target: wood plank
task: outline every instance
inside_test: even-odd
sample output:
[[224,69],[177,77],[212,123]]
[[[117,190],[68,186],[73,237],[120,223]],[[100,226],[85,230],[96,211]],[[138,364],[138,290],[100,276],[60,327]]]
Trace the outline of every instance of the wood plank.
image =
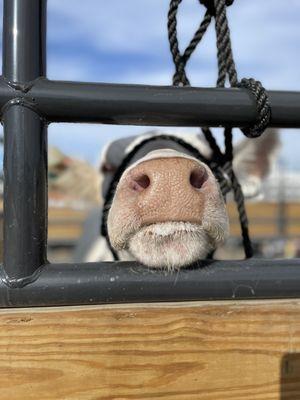
[[83,210],[64,207],[50,207],[49,210],[48,215],[49,213],[49,219],[54,220],[58,220],[62,219],[64,220],[68,219],[73,220],[84,221],[88,213],[88,210]]
[[[250,230],[251,237],[252,239],[265,238],[273,238],[278,236],[279,232],[278,227],[274,224],[267,224],[263,225],[257,224],[250,224],[249,230]],[[241,238],[241,228],[239,224],[231,224],[230,227],[230,233],[231,237]]]
[[300,400],[300,300],[273,301],[263,301],[172,303],[41,309],[7,310],[0,311],[0,374],[1,400],[35,399],[118,400],[164,399],[175,400]]
[[[246,201],[246,207],[249,219],[254,218],[277,218],[278,216],[280,204],[279,203],[263,202],[265,201],[252,202]],[[285,202],[284,207],[288,218],[300,218],[300,202]],[[229,202],[227,205],[228,212],[231,218],[237,215],[236,208],[236,204],[233,202]]]
[[[251,238],[258,240],[259,239],[271,239],[277,237],[281,235],[279,228],[276,224],[271,222],[267,224],[250,223],[249,230],[250,230]],[[300,223],[295,223],[291,221],[286,223],[284,236],[285,238],[292,237],[300,237]],[[237,238],[241,237],[241,229],[239,223],[230,223],[230,233],[231,237],[237,237]]]
[[55,225],[49,224],[48,229],[48,237],[50,241],[53,240],[61,241],[66,240],[73,240],[74,242],[81,236],[83,227],[81,225],[77,224],[76,224],[67,223],[60,225]]
[[[247,210],[248,216],[251,220],[252,217],[257,218],[277,218],[278,212],[278,203],[260,202],[247,202],[247,200],[245,204]],[[234,202],[229,202],[227,205],[228,212],[230,217],[237,216],[236,205]]]

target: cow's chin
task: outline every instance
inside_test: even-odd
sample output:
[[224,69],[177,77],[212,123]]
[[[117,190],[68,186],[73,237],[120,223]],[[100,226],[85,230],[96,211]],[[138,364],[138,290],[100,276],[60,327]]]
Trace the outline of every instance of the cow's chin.
[[167,222],[163,223],[157,223],[142,227],[130,237],[128,244],[128,249],[135,259],[150,267],[161,268],[166,268],[169,270],[175,270],[189,265],[198,260],[206,257],[215,247],[215,242],[204,227],[201,225],[185,222]]

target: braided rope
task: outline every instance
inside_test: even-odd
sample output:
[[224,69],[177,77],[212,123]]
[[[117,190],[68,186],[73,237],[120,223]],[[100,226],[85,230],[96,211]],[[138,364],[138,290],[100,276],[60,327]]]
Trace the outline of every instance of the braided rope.
[[[168,18],[168,24],[170,47],[175,67],[175,73],[173,77],[173,85],[177,86],[180,84],[184,86],[190,84],[185,71],[186,64],[196,47],[200,42],[210,23],[213,15],[215,18],[215,26],[217,41],[218,77],[217,82],[217,87],[225,87],[227,75],[231,86],[238,86],[239,84],[231,46],[230,33],[226,13],[226,6],[231,5],[234,0],[200,0],[200,2],[206,6],[207,10],[204,18],[193,38],[183,54],[180,54],[177,36],[177,15],[178,7],[182,0],[171,0]],[[221,191],[224,197],[232,189],[238,212],[245,255],[248,258],[252,256],[252,247],[249,235],[248,220],[245,207],[243,193],[232,166],[233,155],[232,134],[232,128],[225,128],[224,132],[225,146],[225,154],[223,154],[212,133],[208,127],[203,127],[202,131],[206,139],[212,150],[213,156],[209,165],[219,182]],[[262,133],[263,129],[268,123],[268,118],[271,114],[266,111],[265,91],[258,87],[253,79],[247,88],[252,91],[257,101],[258,118],[254,126],[243,129],[247,135],[251,135],[253,131]],[[243,79],[240,86],[246,87],[247,82]]]
[[240,184],[233,170],[231,163],[228,163],[228,166],[224,165],[223,167],[226,172],[226,169],[229,176],[232,186],[233,193],[235,202],[236,202],[239,218],[240,223],[244,249],[246,258],[251,258],[253,255],[253,249],[249,233],[249,224],[247,215],[245,207],[244,195]]
[[190,57],[196,48],[198,44],[202,39],[202,38],[206,31],[211,21],[211,15],[207,12],[206,12],[202,21],[199,27],[194,36],[191,40],[189,44],[186,48],[183,54],[182,58],[185,64],[183,65],[185,66]]
[[[204,5],[207,9],[209,11],[210,15],[215,16],[216,14],[215,6],[214,1],[215,0],[200,0],[200,3]],[[234,0],[226,0],[226,6],[229,6],[233,4]]]
[[241,129],[242,131],[247,137],[252,138],[259,137],[264,131],[268,125],[271,117],[271,110],[268,97],[265,90],[262,85],[260,81],[257,81],[251,78],[249,79],[244,78],[237,86],[249,89],[254,96],[256,101],[255,101],[257,109],[257,114],[258,116],[253,126],[248,127]]
[[207,127],[203,127],[202,129],[201,127],[202,132],[204,135],[206,140],[209,144],[212,151],[212,154],[213,158],[218,158],[216,159],[221,160],[223,156],[222,152],[216,140],[213,135],[211,130]]
[[228,75],[230,84],[233,87],[243,87],[249,90],[254,95],[257,112],[257,118],[255,122],[252,126],[241,129],[245,136],[252,138],[259,137],[264,131],[270,122],[271,114],[271,109],[266,91],[260,82],[253,79],[253,78],[248,79],[244,78],[239,84],[231,46],[230,33],[226,13],[226,0],[214,0],[215,10],[215,25],[217,36],[217,43],[218,71],[219,69],[217,87],[225,87],[226,76]]
[[[238,79],[231,46],[230,33],[226,13],[226,0],[214,0],[215,10],[215,25],[217,37],[217,48],[218,66],[219,70],[218,77],[217,86],[224,88],[227,74],[231,86],[238,86]],[[252,257],[253,253],[252,245],[249,234],[249,226],[242,189],[234,172],[232,164],[233,159],[232,130],[231,128],[225,128],[224,132],[225,144],[225,162],[223,165],[224,170],[228,175],[232,185],[232,189],[238,212],[244,249],[246,258]]]
[[224,87],[226,79],[227,73],[228,75],[231,86],[236,86],[238,81],[237,74],[234,61],[232,52],[230,36],[230,32],[227,19],[226,10],[226,0],[214,0],[215,8],[215,26],[217,38],[217,49],[218,67],[219,71],[217,85],[219,87]]
[[175,73],[173,79],[173,84],[177,86],[181,81],[183,85],[184,84],[188,85],[189,82],[184,71],[184,64],[182,63],[181,56],[179,49],[179,46],[177,38],[177,20],[176,18],[178,7],[182,0],[175,0],[171,2],[169,11],[168,16],[168,33],[170,46],[170,50],[173,57],[173,61],[175,66]]
[[186,86],[191,84],[186,74],[185,69],[187,62],[201,40],[211,22],[212,16],[215,16],[215,26],[217,37],[218,80],[217,81],[217,87],[224,87],[227,75],[228,76],[231,87],[244,87],[251,91],[255,98],[257,111],[257,118],[253,126],[243,128],[242,131],[247,137],[252,138],[260,136],[264,131],[268,125],[271,117],[271,110],[267,94],[260,82],[253,79],[243,79],[239,84],[231,46],[230,33],[226,12],[226,7],[232,4],[234,0],[198,0],[208,8],[205,15],[197,31],[182,55],[180,54],[177,36],[177,13],[179,5],[183,0],[171,0],[168,16],[168,31],[170,47],[175,67],[175,72],[173,76],[173,85],[177,86],[181,85]]
[[177,37],[177,13],[179,5],[183,0],[173,0],[170,4],[168,15],[168,35],[169,39],[170,49],[175,67],[175,72],[173,76],[173,85],[177,86],[181,85],[186,86],[190,84],[185,72],[185,68],[186,64],[189,59],[204,35],[207,29],[210,24],[212,18],[209,12],[206,12],[202,21],[199,27],[195,33],[189,44],[186,48],[182,55],[179,50],[179,45]]

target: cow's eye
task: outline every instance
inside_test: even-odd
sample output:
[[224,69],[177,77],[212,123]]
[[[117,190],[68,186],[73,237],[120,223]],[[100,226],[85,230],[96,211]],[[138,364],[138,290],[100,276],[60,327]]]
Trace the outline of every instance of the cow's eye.
[[116,171],[116,167],[113,165],[107,162],[104,162],[101,166],[100,170],[101,170],[102,174],[103,173],[115,172]]
[[57,164],[55,168],[56,169],[58,173],[64,171],[69,168],[69,167],[68,163],[65,162],[61,162]]
[[49,179],[52,180],[56,179],[58,176],[55,172],[51,171],[49,171],[48,176]]

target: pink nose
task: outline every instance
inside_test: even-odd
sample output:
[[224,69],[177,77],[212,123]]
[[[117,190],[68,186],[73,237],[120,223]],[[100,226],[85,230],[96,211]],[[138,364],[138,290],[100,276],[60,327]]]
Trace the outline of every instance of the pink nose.
[[135,210],[145,224],[170,221],[179,221],[201,223],[205,200],[204,191],[205,185],[208,180],[208,174],[204,166],[193,160],[177,157],[154,159],[140,163],[137,166],[130,170],[124,183],[127,187],[126,193],[127,199],[134,203]]

